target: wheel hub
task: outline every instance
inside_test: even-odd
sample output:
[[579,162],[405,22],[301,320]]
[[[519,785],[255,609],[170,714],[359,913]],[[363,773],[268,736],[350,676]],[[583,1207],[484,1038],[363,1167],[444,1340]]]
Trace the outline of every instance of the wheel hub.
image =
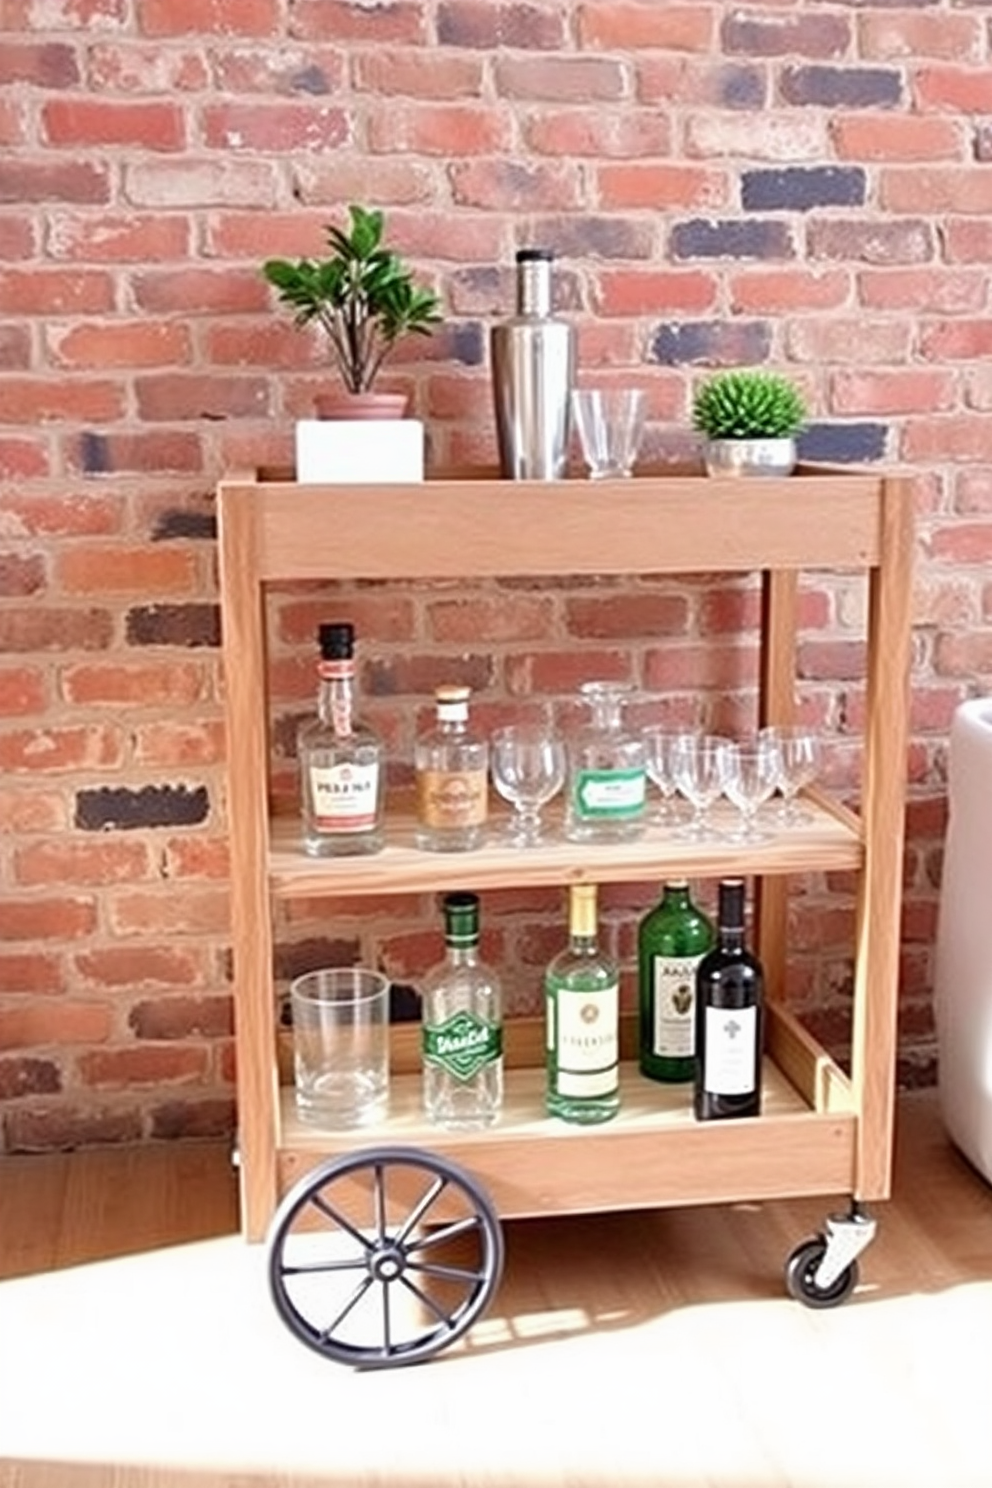
[[390,1282],[397,1279],[406,1267],[406,1256],[403,1248],[390,1241],[386,1241],[379,1244],[369,1256],[368,1263],[370,1272],[376,1280]]

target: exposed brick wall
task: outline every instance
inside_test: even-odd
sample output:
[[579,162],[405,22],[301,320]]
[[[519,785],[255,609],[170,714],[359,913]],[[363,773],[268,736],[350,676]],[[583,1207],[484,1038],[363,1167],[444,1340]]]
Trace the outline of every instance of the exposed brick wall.
[[[582,367],[643,384],[651,402],[650,455],[678,459],[693,451],[687,416],[693,380],[714,364],[761,363],[795,372],[815,411],[804,449],[811,458],[908,463],[921,478],[901,1033],[906,1078],[932,1076],[931,952],[944,821],[943,768],[950,715],[992,676],[992,404],[990,23],[983,4],[659,4],[652,0],[383,0],[3,0],[0,4],[0,856],[0,1150],[225,1131],[233,1121],[224,762],[212,495],[217,476],[233,466],[290,460],[291,427],[326,378],[320,344],[295,331],[257,272],[262,257],[318,250],[324,223],[352,199],[386,206],[394,240],[444,295],[445,327],[396,359],[390,380],[411,390],[438,461],[493,459],[485,327],[508,307],[513,247],[544,240],[559,250],[561,301],[579,328]],[[594,669],[664,690],[673,713],[734,725],[748,718],[753,678],[754,589],[690,579],[671,586],[631,585],[362,590],[341,599],[359,623],[368,703],[402,761],[430,685],[454,667],[477,687],[484,719],[526,687],[562,695]],[[325,959],[373,958],[407,979],[437,954],[434,909],[422,901],[292,906],[283,928],[279,975]],[[860,727],[863,589],[824,575],[808,584],[801,648],[804,711],[849,740]],[[829,879],[804,885],[793,906],[794,992],[830,1040],[843,1046],[850,971],[850,883]],[[491,952],[508,958],[514,1002],[524,1006],[561,931],[559,895],[493,895],[486,911]],[[273,674],[279,783],[290,789],[290,727],[311,693],[309,638],[320,603],[297,593],[277,604]],[[617,887],[604,894],[609,941],[629,964],[642,893]],[[841,787],[856,779],[853,746],[831,766]]]

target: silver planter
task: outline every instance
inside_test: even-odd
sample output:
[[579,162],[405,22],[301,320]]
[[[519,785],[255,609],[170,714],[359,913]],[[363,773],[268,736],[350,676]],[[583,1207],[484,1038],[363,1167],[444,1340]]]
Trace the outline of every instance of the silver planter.
[[796,443],[792,437],[777,438],[721,439],[707,441],[704,447],[704,458],[707,474],[715,476],[788,476],[796,465]]

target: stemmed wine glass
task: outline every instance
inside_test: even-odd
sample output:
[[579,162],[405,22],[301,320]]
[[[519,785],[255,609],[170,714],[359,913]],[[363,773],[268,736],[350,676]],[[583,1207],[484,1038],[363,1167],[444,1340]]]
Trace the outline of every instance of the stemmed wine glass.
[[733,835],[735,841],[749,843],[768,839],[773,833],[757,825],[756,818],[760,806],[770,799],[780,781],[780,766],[777,740],[759,735],[756,739],[731,743],[728,750],[724,790],[729,800],[740,811],[740,827]]
[[566,772],[565,743],[552,728],[542,723],[524,722],[505,726],[493,732],[490,743],[490,766],[494,785],[498,793],[513,806],[515,815],[509,827],[506,841],[513,846],[530,849],[545,840],[541,809],[563,788]]
[[771,725],[759,730],[759,738],[766,737],[773,741],[777,753],[778,767],[777,787],[784,801],[777,818],[779,825],[790,827],[803,824],[812,820],[811,814],[797,804],[796,798],[800,790],[812,783],[819,774],[821,761],[820,740],[815,731],[803,725]]
[[676,820],[677,815],[673,798],[676,793],[676,783],[673,771],[673,750],[675,741],[682,736],[679,731],[667,729],[661,726],[648,726],[642,732],[645,755],[645,769],[650,779],[660,792],[663,799],[653,818],[655,822],[666,825]]
[[672,770],[677,790],[688,800],[693,810],[692,820],[678,831],[678,836],[695,841],[714,840],[717,835],[710,824],[709,815],[711,808],[723,791],[727,771],[729,740],[719,735],[692,733],[680,735],[673,743]]

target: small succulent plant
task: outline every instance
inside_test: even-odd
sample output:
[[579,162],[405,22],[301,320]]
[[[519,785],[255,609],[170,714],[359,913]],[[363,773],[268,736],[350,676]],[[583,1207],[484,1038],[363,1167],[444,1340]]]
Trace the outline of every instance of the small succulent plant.
[[787,438],[794,435],[804,424],[807,416],[804,400],[792,381],[778,374],[749,370],[731,370],[717,374],[699,386],[693,400],[693,426],[711,440]]

